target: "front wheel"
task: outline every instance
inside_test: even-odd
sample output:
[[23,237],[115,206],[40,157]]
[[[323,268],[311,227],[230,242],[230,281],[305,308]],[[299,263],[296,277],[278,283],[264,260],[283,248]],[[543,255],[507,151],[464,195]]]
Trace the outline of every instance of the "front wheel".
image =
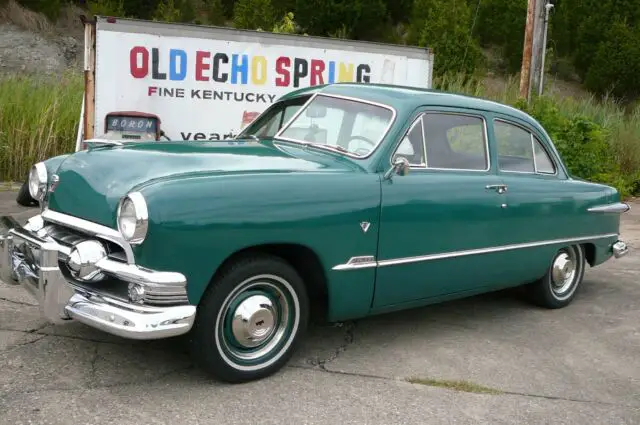
[[302,280],[294,268],[282,259],[275,257],[260,255],[247,258],[235,263],[213,282],[200,304],[192,333],[192,352],[202,367],[218,379],[229,382],[244,382],[259,379],[273,374],[286,364],[307,327],[309,306],[307,291]]
[[527,285],[527,291],[531,301],[540,306],[551,309],[561,308],[566,306],[571,303],[583,279],[586,264],[584,247],[580,245],[572,245],[561,249],[556,252],[544,277],[537,281]]
[[28,186],[28,182],[24,182],[19,191],[17,196],[16,201],[19,205],[27,207],[36,206],[38,205],[38,201],[31,197]]

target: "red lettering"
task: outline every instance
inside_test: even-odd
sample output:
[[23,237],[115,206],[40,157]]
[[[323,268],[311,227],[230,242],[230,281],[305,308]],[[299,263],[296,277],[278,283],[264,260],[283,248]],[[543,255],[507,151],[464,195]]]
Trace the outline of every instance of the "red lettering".
[[204,58],[210,58],[210,52],[198,51],[196,53],[196,75],[195,77],[197,81],[208,81],[209,79],[208,77],[203,75],[203,71],[210,69],[210,64],[202,62]]
[[312,86],[320,84],[324,84],[323,76],[322,74],[325,69],[325,64],[322,60],[312,59],[311,64],[310,83]]
[[276,61],[276,73],[280,75],[276,80],[276,86],[285,87],[290,85],[290,74],[288,68],[291,64],[290,58],[286,57],[279,57]]
[[[131,75],[135,78],[143,78],[147,76],[148,72],[149,52],[145,47],[141,46],[137,46],[132,48],[130,52],[130,71]],[[140,58],[142,59],[142,63],[138,65],[138,60]]]
[[153,96],[151,95],[156,94],[158,88],[154,86],[149,86],[148,89],[148,96]]

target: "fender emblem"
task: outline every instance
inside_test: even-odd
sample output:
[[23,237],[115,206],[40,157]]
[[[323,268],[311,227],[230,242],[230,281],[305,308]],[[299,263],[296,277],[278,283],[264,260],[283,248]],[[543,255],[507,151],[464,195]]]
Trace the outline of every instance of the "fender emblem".
[[368,222],[361,222],[360,225],[361,228],[364,233],[366,233],[368,230],[370,226],[370,223]]

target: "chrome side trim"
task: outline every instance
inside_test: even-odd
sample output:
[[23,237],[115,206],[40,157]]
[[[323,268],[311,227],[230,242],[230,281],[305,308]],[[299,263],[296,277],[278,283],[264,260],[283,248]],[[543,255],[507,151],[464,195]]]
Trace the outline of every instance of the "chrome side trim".
[[344,264],[337,265],[332,268],[332,270],[346,270],[357,269],[364,268],[375,267],[379,264],[375,260],[375,256],[355,256],[357,257],[352,257]]
[[[372,256],[364,257],[353,257],[343,264],[334,266],[331,270],[349,270],[372,267],[382,267],[403,264],[444,259],[473,255],[477,255],[512,250],[529,248],[550,245],[581,242],[585,241],[618,237],[617,233],[605,234],[573,238],[567,238],[525,243],[505,245],[501,246],[449,252],[410,257],[399,258],[375,261]],[[360,260],[367,257],[367,261]]]
[[473,255],[477,255],[518,249],[522,249],[550,245],[566,243],[572,243],[597,239],[602,239],[614,237],[618,237],[617,233],[612,234],[596,235],[592,236],[575,238],[568,238],[542,241],[516,244],[505,245],[496,247],[483,248],[443,253],[420,256],[378,261],[379,267],[417,262],[451,258]]
[[73,229],[90,234],[91,236],[107,240],[117,244],[122,247],[126,255],[127,264],[134,264],[134,256],[131,246],[122,236],[119,231],[96,223],[50,210],[45,208],[41,214],[43,219],[60,225],[67,226]]
[[619,214],[624,213],[630,210],[630,206],[625,203],[618,202],[616,203],[608,204],[595,206],[587,209],[588,212],[601,213],[606,213]]

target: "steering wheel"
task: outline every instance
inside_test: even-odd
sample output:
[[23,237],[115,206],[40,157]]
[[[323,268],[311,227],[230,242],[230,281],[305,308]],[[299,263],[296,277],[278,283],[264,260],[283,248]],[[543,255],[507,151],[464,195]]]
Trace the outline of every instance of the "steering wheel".
[[369,152],[375,147],[375,143],[371,140],[363,136],[355,135],[357,136],[351,136],[347,145],[350,146],[352,141],[356,140],[360,140],[370,145],[370,149],[359,147],[353,150],[354,151],[358,153],[361,153],[365,155]]

